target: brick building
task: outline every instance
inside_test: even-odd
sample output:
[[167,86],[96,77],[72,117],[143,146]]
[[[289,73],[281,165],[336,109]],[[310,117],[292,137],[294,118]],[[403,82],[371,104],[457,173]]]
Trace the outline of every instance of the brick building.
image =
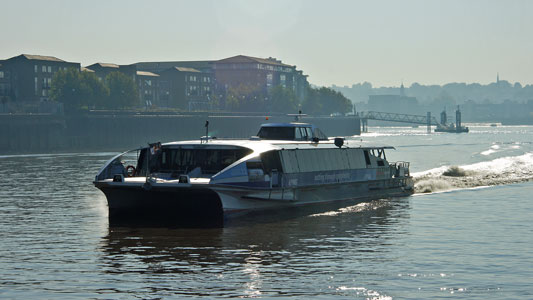
[[140,98],[142,104],[148,107],[154,106],[159,107],[163,106],[160,101],[159,90],[159,79],[160,75],[151,72],[145,71],[136,71],[137,86]]
[[11,96],[11,76],[10,71],[6,68],[5,68],[3,64],[4,60],[0,60],[0,103],[4,104],[8,102]]
[[213,80],[212,73],[201,71],[193,68],[181,67],[173,67],[159,72],[159,100],[163,107],[171,107],[190,110],[195,110],[199,109],[203,110],[208,109],[210,98],[212,94],[212,90]]
[[217,92],[224,93],[231,87],[237,87],[240,85],[245,85],[257,88],[262,93],[266,95],[271,87],[279,85],[292,90],[300,101],[305,97],[306,89],[308,85],[307,77],[302,71],[296,70],[296,66],[285,64],[281,61],[274,58],[258,58],[249,56],[240,55],[216,61],[213,63],[214,75],[216,79],[216,84]]
[[135,65],[119,65],[111,63],[96,63],[84,68],[94,71],[96,76],[101,80],[105,80],[106,76],[113,72],[119,72],[124,74],[136,81],[136,74],[137,70]]
[[69,68],[80,70],[80,63],[68,62],[55,57],[47,56],[22,54],[18,56],[7,59],[0,62],[1,65],[0,70],[2,72],[0,80],[0,92],[8,95],[10,100],[20,102],[36,102],[49,100],[49,96],[52,79],[55,73],[60,70],[65,70]]
[[156,102],[158,107],[177,107],[189,110],[206,110],[211,109],[210,102],[214,88],[215,81],[213,77],[213,61],[166,61],[162,62],[140,62],[134,64],[139,71],[155,73],[159,75],[159,97]]
[[4,60],[0,60],[0,97],[1,101],[34,102],[45,101],[49,99],[52,79],[57,70],[72,68],[86,72],[93,72],[100,80],[104,80],[106,76],[112,72],[118,71],[132,78],[136,84],[143,105],[161,107],[173,107],[188,110],[200,110],[213,109],[210,104],[215,96],[222,100],[226,94],[228,88],[246,85],[254,88],[267,99],[270,88],[276,86],[281,86],[293,90],[299,100],[303,100],[308,86],[307,77],[303,72],[274,58],[262,58],[240,55],[216,61],[187,61],[141,62],[130,65],[119,65],[111,63],[98,63],[82,68],[79,63],[67,62],[52,56],[30,55],[25,54]]
[[213,71],[213,65],[214,61],[207,60],[209,61],[175,61],[153,62],[139,62],[134,64],[137,68],[137,70],[142,71],[147,71],[155,73],[159,73],[174,67],[182,67],[195,69],[201,72],[212,73]]

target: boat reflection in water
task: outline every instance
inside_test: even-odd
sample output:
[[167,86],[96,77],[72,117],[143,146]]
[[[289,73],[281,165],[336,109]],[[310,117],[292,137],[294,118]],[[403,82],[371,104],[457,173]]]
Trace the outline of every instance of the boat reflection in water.
[[[147,275],[141,277],[151,278],[152,282],[133,283],[151,291],[151,295],[164,296],[166,292],[172,295],[207,296],[250,296],[255,293],[277,295],[277,291],[288,294],[323,293],[309,287],[333,276],[331,269],[336,269],[347,278],[357,276],[354,272],[367,272],[368,270],[359,269],[358,265],[367,267],[374,260],[382,262],[395,257],[389,253],[392,245],[403,232],[401,228],[409,220],[409,198],[396,198],[387,200],[376,200],[339,209],[336,205],[326,212],[281,221],[273,220],[258,223],[254,220],[240,220],[223,228],[195,229],[184,229],[111,227],[108,235],[102,240],[101,252],[102,268],[112,274],[142,273]],[[286,280],[290,280],[292,288],[288,290]],[[117,288],[127,290],[128,286]]]

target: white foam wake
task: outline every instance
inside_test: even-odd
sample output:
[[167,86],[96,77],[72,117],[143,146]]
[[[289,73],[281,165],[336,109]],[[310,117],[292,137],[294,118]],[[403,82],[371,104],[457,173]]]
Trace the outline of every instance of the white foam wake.
[[528,181],[533,180],[533,153],[528,153],[523,155],[499,158],[489,161],[467,165],[457,166],[444,166],[413,174],[415,181],[415,191],[418,193],[426,193],[456,189],[508,184]]

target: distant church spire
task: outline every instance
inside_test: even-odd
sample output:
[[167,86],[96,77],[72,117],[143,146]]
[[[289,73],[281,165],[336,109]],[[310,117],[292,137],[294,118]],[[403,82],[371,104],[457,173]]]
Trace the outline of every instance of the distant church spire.
[[403,81],[402,79],[400,90],[400,96],[403,97],[405,96],[405,92],[403,82]]
[[497,79],[496,83],[499,84],[499,72],[497,72]]

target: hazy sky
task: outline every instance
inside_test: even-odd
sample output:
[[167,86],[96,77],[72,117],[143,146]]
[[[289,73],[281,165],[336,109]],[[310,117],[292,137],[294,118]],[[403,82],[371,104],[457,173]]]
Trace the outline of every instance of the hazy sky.
[[224,1],[146,1],[130,0],[126,1],[94,0],[87,1],[59,0],[34,1],[20,0],[0,0],[0,59],[6,59],[23,53],[55,56],[68,61],[81,62],[83,66],[98,62],[126,64],[142,61],[204,60],[219,59],[241,54],[260,57],[275,57],[304,71],[311,83],[319,85],[348,85],[369,80],[374,86],[398,86],[402,79],[407,86],[414,82],[425,84],[442,84],[450,82],[479,82],[484,84],[495,81],[496,73],[500,72],[500,79],[533,85],[533,1],[433,1],[429,0],[411,1],[314,1],[278,0],[260,1],[246,0]]

